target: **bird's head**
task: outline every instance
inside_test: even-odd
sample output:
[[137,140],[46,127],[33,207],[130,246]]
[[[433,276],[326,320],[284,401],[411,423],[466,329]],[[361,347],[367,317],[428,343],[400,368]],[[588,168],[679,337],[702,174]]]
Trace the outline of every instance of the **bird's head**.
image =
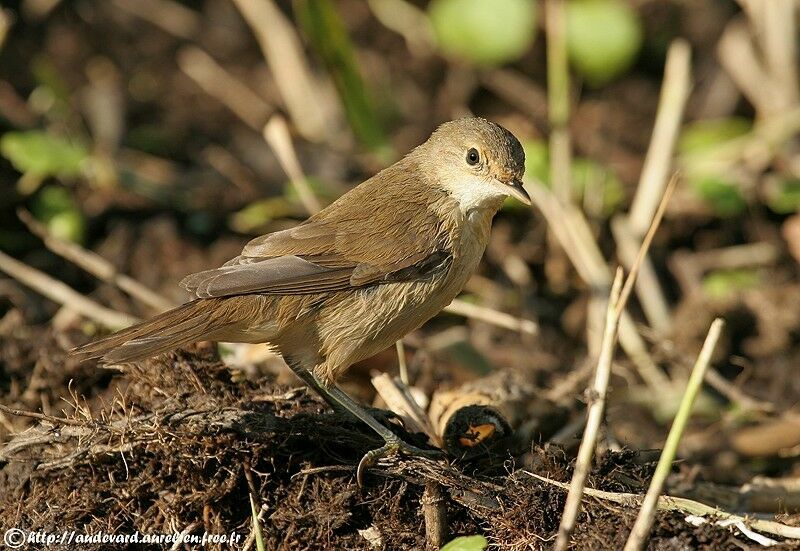
[[505,197],[511,196],[528,205],[532,202],[522,184],[525,156],[521,144],[513,134],[501,126],[481,118],[464,118],[442,124],[419,149],[425,161],[426,169],[435,175],[434,182],[456,199],[464,210],[493,206],[497,208]]

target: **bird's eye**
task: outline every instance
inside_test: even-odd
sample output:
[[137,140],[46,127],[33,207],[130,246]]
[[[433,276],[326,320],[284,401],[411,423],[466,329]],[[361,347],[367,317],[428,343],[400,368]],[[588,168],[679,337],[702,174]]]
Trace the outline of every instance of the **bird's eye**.
[[479,153],[476,148],[470,148],[467,153],[466,160],[469,165],[475,165],[479,162],[480,158]]

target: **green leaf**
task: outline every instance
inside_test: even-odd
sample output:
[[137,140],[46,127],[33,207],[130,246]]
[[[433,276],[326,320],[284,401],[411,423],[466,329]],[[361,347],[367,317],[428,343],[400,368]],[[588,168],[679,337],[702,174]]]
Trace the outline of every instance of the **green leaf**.
[[643,35],[642,25],[636,12],[629,3],[618,0],[573,0],[567,3],[567,46],[569,59],[578,73],[582,75],[591,86],[601,86],[623,73],[632,65],[641,47]]
[[343,104],[350,126],[359,141],[388,160],[392,155],[390,146],[376,113],[370,101],[360,73],[353,47],[345,27],[331,0],[295,0],[295,11],[298,22],[314,48],[328,68]]
[[573,188],[577,190],[582,198],[586,196],[588,189],[602,194],[601,214],[608,216],[614,212],[621,204],[625,196],[622,184],[613,172],[605,167],[589,159],[577,157],[573,161],[571,169],[572,182]]
[[[315,177],[306,177],[305,182],[315,196],[322,200],[323,203],[333,202],[341,194],[339,190],[334,190],[324,181]],[[299,205],[303,205],[302,204],[296,185],[290,181],[285,184],[283,191],[283,195],[286,199]]]
[[735,294],[741,291],[757,287],[761,282],[758,272],[751,269],[733,269],[729,270],[717,270],[711,272],[703,278],[702,287],[705,294],[712,298],[724,298]]
[[766,204],[773,211],[780,214],[789,214],[800,210],[800,180],[796,179],[790,179],[778,182],[775,186],[767,190]]
[[276,219],[284,218],[300,214],[301,212],[292,201],[287,200],[285,197],[272,197],[253,202],[249,204],[230,216],[228,224],[235,231],[242,233],[257,233],[263,229],[266,224]]
[[61,239],[79,243],[84,241],[86,225],[85,218],[67,189],[56,185],[43,188],[35,197],[31,206],[32,215],[47,227],[49,233]]
[[251,518],[253,526],[254,538],[257,550],[258,551],[265,551],[266,547],[261,529],[256,506],[253,496],[249,494],[251,510]]
[[42,179],[53,176],[64,178],[77,177],[80,173],[82,164],[88,156],[88,150],[81,145],[73,143],[55,134],[37,130],[29,131],[11,131],[4,134],[0,140],[0,153],[10,161],[16,169],[26,175]]
[[[594,161],[586,158],[575,157],[571,166],[571,179],[573,187],[582,200],[586,190],[602,193],[602,215],[607,216],[614,212],[621,204],[624,199],[624,190],[622,184],[613,171]],[[540,181],[546,185],[550,186],[550,167],[548,146],[544,141],[527,140],[522,143],[525,154],[525,174]]]
[[741,117],[732,117],[719,119],[703,120],[694,122],[685,126],[679,139],[678,148],[679,154],[695,154],[711,150],[729,141],[747,134],[752,128],[752,121]]
[[516,60],[529,50],[536,33],[536,6],[532,0],[432,0],[428,6],[428,14],[437,39],[439,49],[446,55],[465,60],[480,65],[497,65]]
[[690,181],[690,184],[693,188],[695,192],[703,201],[709,205],[716,214],[722,217],[731,217],[739,214],[746,208],[746,203],[743,197],[738,186],[722,179],[711,176]]
[[522,143],[525,155],[525,175],[536,179],[544,183],[548,183],[550,170],[549,165],[549,151],[548,146],[544,141],[536,140],[524,140]]
[[442,547],[440,551],[484,551],[488,546],[488,541],[483,535],[474,535],[472,536],[462,536],[454,539]]

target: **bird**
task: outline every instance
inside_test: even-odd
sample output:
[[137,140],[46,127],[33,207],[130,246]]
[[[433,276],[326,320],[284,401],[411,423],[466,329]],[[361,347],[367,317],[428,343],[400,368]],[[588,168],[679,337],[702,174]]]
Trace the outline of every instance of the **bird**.
[[530,206],[531,200],[522,183],[525,167],[524,149],[517,138],[503,126],[482,118],[470,117],[442,123],[427,139],[399,160],[358,185],[297,226],[257,237],[248,242],[239,255],[219,267],[188,275],[179,284],[193,296],[189,302],[106,337],[73,349],[72,353],[80,359],[99,358],[106,364],[123,364],[137,361],[199,341],[266,343],[280,354],[295,374],[337,410],[348,412],[371,427],[386,443],[366,454],[357,467],[359,485],[366,469],[388,454],[429,455],[429,451],[407,444],[337,386],[336,381],[354,364],[383,350],[436,315],[458,295],[476,269],[488,243],[493,218],[508,196]]

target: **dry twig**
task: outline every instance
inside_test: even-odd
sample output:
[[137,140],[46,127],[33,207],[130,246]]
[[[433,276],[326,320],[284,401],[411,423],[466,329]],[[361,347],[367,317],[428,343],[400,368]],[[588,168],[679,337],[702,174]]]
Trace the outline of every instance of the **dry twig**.
[[20,282],[57,303],[66,306],[87,317],[105,326],[115,330],[123,328],[140,321],[136,317],[114,311],[104,307],[76,291],[62,282],[9,256],[4,253],[0,252],[0,270],[6,273]]
[[263,125],[275,108],[269,104],[246,85],[231,74],[207,53],[203,50],[194,46],[186,46],[177,53],[177,63],[181,70],[194,81],[208,94],[219,101],[247,125],[255,130],[260,131]]
[[554,548],[558,551],[566,549],[580,509],[580,504],[594,451],[605,408],[605,400],[614,352],[620,315],[621,295],[623,275],[621,267],[617,272],[611,292],[607,309],[605,329],[593,385],[591,391],[586,427],[576,461],[574,471]]
[[273,75],[274,80],[294,124],[302,135],[311,141],[323,141],[334,134],[338,127],[332,120],[332,111],[337,106],[325,93],[326,88],[312,72],[304,53],[300,39],[294,26],[272,0],[233,0],[251,28],[258,42]]
[[279,115],[274,115],[263,128],[262,134],[265,140],[274,151],[284,171],[289,177],[309,215],[315,214],[322,209],[322,205],[310,187],[307,178],[303,172],[291,139],[288,126],[285,119]]
[[[684,498],[669,496],[659,496],[657,506],[658,510],[669,511],[679,511],[683,513],[733,520],[748,525],[756,530],[786,538],[800,539],[800,527],[786,525],[777,522],[732,514],[699,502]],[[609,492],[585,487],[585,494],[591,497],[630,506],[635,506],[641,503],[644,497],[640,494],[622,493]],[[521,471],[526,474],[544,483],[568,490],[569,484],[552,480],[529,471]]]
[[538,334],[538,325],[533,321],[520,318],[511,315],[491,308],[474,304],[461,299],[455,299],[449,305],[444,308],[445,312],[485,322],[496,326],[530,335],[534,335]]
[[606,313],[606,322],[593,386],[591,392],[586,427],[578,454],[571,483],[554,548],[558,550],[566,549],[569,545],[570,536],[577,520],[581,499],[590,468],[598,433],[603,417],[606,394],[620,322],[637,277],[642,262],[662,219],[677,181],[674,177],[661,199],[630,272],[623,285],[622,280],[622,268],[618,269],[611,291]]
[[174,308],[176,304],[127,275],[119,273],[110,262],[98,254],[88,250],[75,243],[66,241],[54,236],[26,210],[21,209],[17,211],[19,217],[32,233],[41,238],[48,249],[85,270],[101,280],[116,286],[144,304],[160,312]]

